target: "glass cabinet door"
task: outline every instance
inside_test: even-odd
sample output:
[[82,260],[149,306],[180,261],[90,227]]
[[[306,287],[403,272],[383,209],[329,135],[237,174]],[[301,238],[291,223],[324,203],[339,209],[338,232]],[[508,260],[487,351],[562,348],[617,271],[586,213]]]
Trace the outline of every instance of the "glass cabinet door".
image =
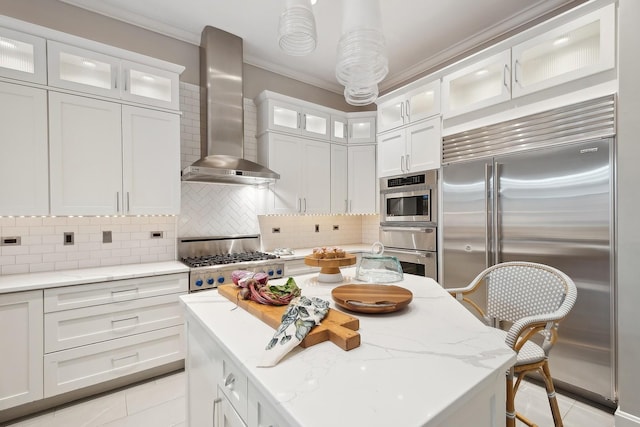
[[461,114],[505,101],[510,99],[511,94],[510,49],[479,61],[444,77],[443,84],[444,116],[449,117]]
[[330,120],[330,115],[319,111],[307,110],[306,109],[301,111],[301,132],[317,138],[328,139],[330,138],[329,130]]
[[0,28],[0,75],[5,77],[38,83],[42,84],[46,84],[46,42],[44,39],[4,28]]
[[405,124],[404,116],[405,100],[405,96],[400,96],[384,102],[378,105],[378,113],[377,124],[380,132],[396,128]]
[[279,102],[269,101],[269,109],[270,123],[269,127],[273,129],[278,129],[286,131],[296,131],[299,129],[300,123],[299,113],[297,108]]
[[415,89],[407,93],[407,97],[405,110],[409,122],[414,122],[434,115],[440,112],[440,80],[437,80],[429,84]]
[[337,116],[331,115],[331,140],[335,142],[347,142],[348,129],[347,122],[347,118],[342,116]]
[[164,107],[169,107],[175,109],[179,109],[179,81],[178,74],[123,60],[121,63],[123,71],[124,79],[122,98],[132,101]]
[[368,143],[375,142],[376,134],[375,117],[371,116],[372,117],[358,117],[354,118],[350,117],[348,121],[349,127],[349,143]]
[[49,85],[64,88],[111,97],[119,98],[118,77],[119,59],[87,50],[48,40],[48,59]]
[[513,97],[519,96],[609,69],[615,67],[615,5],[611,5],[577,19],[518,45],[513,48]]

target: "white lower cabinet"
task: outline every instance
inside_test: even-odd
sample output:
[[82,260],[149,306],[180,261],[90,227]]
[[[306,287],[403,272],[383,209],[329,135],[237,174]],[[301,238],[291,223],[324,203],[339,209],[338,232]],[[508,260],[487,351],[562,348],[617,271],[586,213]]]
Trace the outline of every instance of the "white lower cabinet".
[[44,358],[44,396],[48,397],[121,377],[127,375],[180,360],[184,358],[183,326],[175,326],[145,333],[46,354]]
[[5,294],[0,294],[0,340],[2,347],[0,351],[0,410],[42,399],[43,394],[43,298],[41,290],[30,291]]
[[287,426],[275,409],[251,382],[240,366],[233,361],[196,321],[187,317],[187,355],[186,360],[187,382],[187,422],[188,426],[209,427],[283,427]]
[[44,294],[44,397],[53,396],[184,359],[184,320],[178,297],[188,291],[188,274],[181,273],[45,289]]

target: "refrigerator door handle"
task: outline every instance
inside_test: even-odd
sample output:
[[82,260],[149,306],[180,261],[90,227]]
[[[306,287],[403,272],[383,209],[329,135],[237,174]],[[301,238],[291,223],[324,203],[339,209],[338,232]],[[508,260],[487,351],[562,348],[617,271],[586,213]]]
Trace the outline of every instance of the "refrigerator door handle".
[[490,163],[485,163],[485,222],[485,268],[487,268],[491,265],[490,254],[492,253],[490,245],[491,242],[490,235],[491,226],[490,223],[492,215],[490,215],[491,207],[490,200],[491,202],[491,190],[490,186],[492,173],[492,167]]
[[492,236],[494,252],[494,256],[493,263],[496,264],[500,263],[501,242],[500,241],[500,225],[499,198],[500,188],[499,181],[501,164],[496,162],[493,167],[493,196],[492,200],[493,210],[493,225]]

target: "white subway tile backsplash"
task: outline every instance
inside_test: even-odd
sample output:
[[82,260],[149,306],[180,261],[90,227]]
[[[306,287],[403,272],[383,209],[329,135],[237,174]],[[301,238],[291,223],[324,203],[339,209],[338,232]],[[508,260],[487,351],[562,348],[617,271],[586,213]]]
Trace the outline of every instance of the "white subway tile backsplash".
[[2,266],[0,272],[1,270],[2,275],[17,274],[28,273],[29,271],[29,264],[13,264],[9,265],[4,265]]

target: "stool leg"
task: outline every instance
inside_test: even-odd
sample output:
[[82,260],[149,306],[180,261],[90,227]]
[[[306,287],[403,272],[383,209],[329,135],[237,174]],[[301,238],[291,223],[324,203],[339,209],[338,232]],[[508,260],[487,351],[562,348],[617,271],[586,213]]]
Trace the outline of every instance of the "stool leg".
[[555,427],[563,427],[563,423],[561,417],[561,415],[557,401],[556,394],[549,368],[548,361],[545,361],[541,368],[543,376],[551,410],[554,421]]
[[514,371],[512,367],[506,375],[506,427],[515,427],[516,425],[515,400],[514,385],[513,381],[514,377]]

